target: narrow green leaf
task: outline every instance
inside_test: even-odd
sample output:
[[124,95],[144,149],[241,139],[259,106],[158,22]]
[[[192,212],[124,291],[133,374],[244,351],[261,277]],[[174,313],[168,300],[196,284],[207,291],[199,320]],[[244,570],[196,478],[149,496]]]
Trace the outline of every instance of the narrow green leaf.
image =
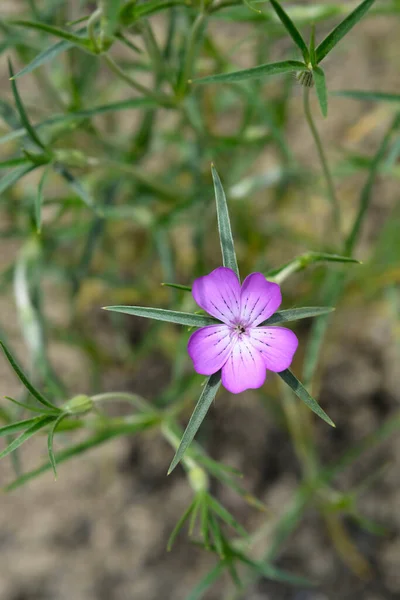
[[309,52],[306,44],[302,36],[295,25],[291,19],[280,4],[275,0],[269,0],[273,7],[280,20],[297,46],[300,50],[303,56],[305,62],[308,63],[310,59],[309,56]]
[[392,135],[400,126],[400,114],[397,114],[393,120],[372,160],[367,180],[361,191],[358,211],[352,228],[349,234],[345,245],[346,253],[350,255],[353,251],[355,244],[357,240],[372,197],[372,191],[379,166],[384,157],[389,145]]
[[325,253],[311,252],[307,254],[309,264],[319,262],[333,262],[348,263],[352,263],[361,264],[361,262],[354,258],[340,255]]
[[319,67],[313,67],[313,76],[315,84],[316,91],[319,103],[323,116],[326,117],[328,112],[328,102],[327,95],[326,80],[324,71]]
[[356,24],[370,8],[374,4],[375,0],[364,0],[361,4],[344,19],[321,43],[316,50],[317,63],[320,63],[327,55],[339,42]]
[[277,374],[282,378],[282,379],[293,391],[311,410],[327,423],[333,427],[336,425],[333,422],[323,410],[317,402],[311,396],[302,384],[290,370],[287,369]]
[[225,507],[214,498],[209,495],[208,503],[213,512],[218,515],[221,519],[231,527],[240,535],[244,537],[248,536],[247,532],[225,508]]
[[224,561],[220,561],[213,569],[206,574],[190,593],[185,600],[199,600],[204,597],[205,592],[209,589],[225,570],[226,566]]
[[28,158],[24,157],[16,157],[14,158],[8,159],[0,162],[0,169],[6,169],[12,167],[23,165],[26,165],[27,163],[31,164]]
[[107,310],[135,316],[142,317],[193,327],[202,327],[219,323],[216,319],[206,316],[163,309],[149,307],[129,306],[125,306],[114,306],[102,307]]
[[[153,426],[155,423],[154,417],[147,417],[136,421],[135,426],[131,423],[112,429],[103,430],[95,434],[82,442],[65,449],[55,454],[56,461],[58,465],[62,462],[66,461],[106,442],[116,437],[127,434],[132,434],[138,431],[142,431],[147,428]],[[6,491],[10,491],[22,485],[51,469],[50,461],[46,461],[45,463],[33,470],[26,473],[14,481],[5,488]],[[73,424],[77,422],[76,421],[66,422]]]
[[29,165],[18,167],[12,171],[3,176],[0,180],[0,194],[4,193],[7,189],[16,183],[17,181],[30,172],[38,168],[38,165],[34,165],[30,163]]
[[41,407],[38,407],[31,404],[27,404],[16,400],[8,396],[5,396],[6,399],[23,409],[28,410],[32,412],[38,413],[42,415],[51,415],[56,416],[59,414],[59,410],[55,411],[56,410],[48,410]]
[[232,580],[238,591],[242,591],[243,593],[243,585],[236,568],[235,564],[230,560],[228,560],[227,563],[227,568],[231,576]]
[[21,122],[32,141],[41,149],[45,150],[45,146],[37,134],[35,130],[32,126],[30,122],[18,91],[17,86],[13,78],[13,71],[12,64],[10,59],[8,59],[8,63],[9,73],[11,81],[12,90],[16,106]]
[[217,372],[209,377],[204,387],[194,411],[185,430],[179,446],[168,470],[168,474],[170,474],[181,460],[186,450],[190,445],[207,413],[210,406],[215,397],[218,390],[221,384],[221,373]]
[[311,265],[322,262],[356,263],[361,265],[360,261],[350,257],[325,253],[309,252],[300,256],[277,268],[270,270],[266,275],[267,279],[272,279],[277,283],[282,283],[286,278],[292,274],[302,270]]
[[69,415],[63,413],[56,418],[51,427],[49,431],[48,438],[48,452],[50,463],[52,467],[55,479],[57,479],[57,471],[56,460],[54,454],[53,447],[53,443],[54,435],[56,431],[58,426],[61,422],[63,420]]
[[33,425],[39,421],[41,421],[42,417],[35,417],[33,418],[27,419],[20,421],[4,426],[0,428],[0,437],[5,437],[3,436],[11,435],[22,430],[24,430]]
[[210,548],[210,543],[209,520],[208,494],[202,494],[200,502],[200,529],[204,544],[205,547],[208,551]]
[[77,178],[73,176],[71,172],[61,164],[58,164],[53,167],[63,178],[69,186],[84,203],[91,209],[96,211],[94,200]]
[[41,233],[41,210],[44,198],[43,197],[43,188],[49,172],[49,168],[46,168],[43,173],[38,186],[38,190],[37,194],[35,198],[35,217],[36,227],[37,233]]
[[192,290],[192,288],[188,286],[182,285],[181,284],[169,283],[164,282],[160,284],[163,286],[168,287],[169,287],[185,291],[187,291],[191,292]]
[[196,79],[192,82],[196,84],[217,83],[233,83],[243,81],[250,79],[257,79],[282,73],[295,72],[301,70],[307,70],[306,65],[299,61],[290,60],[280,62],[261,65],[256,67],[239,71],[208,76],[203,78]]
[[318,66],[317,65],[316,53],[315,42],[315,24],[313,23],[311,27],[310,44],[309,52],[310,60],[312,67]]
[[370,101],[380,101],[392,103],[400,103],[400,94],[369,90],[340,90],[332,93],[332,95],[350,98],[355,100]]
[[[54,116],[41,122],[36,125],[36,129],[41,129],[54,124],[75,122],[77,120],[89,118],[99,114],[105,114],[109,112],[149,107],[149,108],[157,106],[155,100],[150,98],[132,98],[134,99],[125,100],[82,110]],[[0,138],[0,144],[6,143],[22,137],[27,133],[25,129],[20,128],[9,133]]]
[[240,553],[235,553],[239,560],[251,568],[259,575],[267,579],[284,583],[300,587],[310,587],[316,585],[308,579],[300,576],[297,576],[277,568],[272,565],[262,562],[257,562],[247,558],[246,556]]
[[64,52],[74,47],[76,44],[69,41],[62,40],[52,45],[43,51],[38,54],[31,62],[13,76],[14,80],[33,71],[39,67],[49,62]]
[[130,2],[124,7],[122,9],[120,16],[120,20],[123,25],[127,26],[131,25],[140,18],[147,16],[178,5],[187,6],[187,0],[147,0],[146,2],[138,5],[134,2]]
[[118,25],[118,19],[120,10],[122,6],[123,0],[106,0],[102,3],[103,11],[102,23],[104,19],[104,31],[107,36],[113,35]]
[[54,421],[54,417],[46,416],[34,419],[35,422],[19,436],[8,445],[0,454],[0,460],[6,456],[15,450],[36,433],[43,428],[49,424]]
[[90,52],[91,45],[90,40],[86,39],[57,27],[52,26],[45,23],[27,20],[21,20],[17,19],[7,21],[7,24],[20,27],[37,30],[50,34],[69,42]]
[[218,174],[213,164],[212,163],[211,167],[214,186],[217,212],[218,227],[221,250],[224,266],[233,270],[240,280],[239,271],[234,246],[226,197]]
[[330,313],[336,309],[329,307],[303,307],[303,308],[283,310],[275,313],[268,319],[260,324],[260,326],[269,326],[291,321],[295,321],[301,319],[313,317],[316,317]]
[[225,554],[223,539],[221,531],[218,523],[216,518],[214,517],[213,513],[209,513],[209,527],[213,537],[216,550],[221,559],[223,559]]
[[59,411],[57,407],[49,401],[32,385],[23,372],[5,345],[1,340],[0,344],[11,366],[20,380],[26,388],[39,402],[45,406],[54,410]]
[[189,517],[193,510],[196,502],[197,502],[197,498],[195,498],[185,511],[178,521],[171,534],[168,541],[167,546],[167,551],[170,551],[179,532],[182,528],[184,524]]

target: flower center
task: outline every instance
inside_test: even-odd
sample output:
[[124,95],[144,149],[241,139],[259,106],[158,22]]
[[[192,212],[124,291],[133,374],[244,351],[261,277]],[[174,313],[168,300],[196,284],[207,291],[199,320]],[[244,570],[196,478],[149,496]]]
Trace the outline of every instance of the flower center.
[[240,323],[235,326],[235,331],[240,335],[244,333],[245,333],[246,330],[245,327],[241,324]]

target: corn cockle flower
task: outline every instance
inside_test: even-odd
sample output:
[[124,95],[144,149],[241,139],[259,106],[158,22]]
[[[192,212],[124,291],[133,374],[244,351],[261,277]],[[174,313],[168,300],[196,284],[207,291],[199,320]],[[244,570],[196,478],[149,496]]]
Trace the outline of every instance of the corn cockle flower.
[[193,297],[198,305],[221,323],[200,328],[191,335],[188,344],[188,352],[197,373],[209,376],[222,369],[222,383],[227,390],[233,393],[239,393],[248,389],[260,388],[266,380],[266,370],[281,372],[289,367],[298,345],[297,336],[287,328],[261,325],[276,312],[282,301],[280,288],[277,284],[267,281],[262,273],[253,273],[246,277],[242,285],[234,271],[225,267],[219,267],[207,275],[195,280],[192,289]]

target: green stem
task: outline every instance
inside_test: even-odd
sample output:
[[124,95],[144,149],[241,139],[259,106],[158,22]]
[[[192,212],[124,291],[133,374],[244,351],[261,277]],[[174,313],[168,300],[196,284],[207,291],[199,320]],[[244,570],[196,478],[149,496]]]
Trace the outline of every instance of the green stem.
[[224,0],[226,1],[221,1],[220,3],[215,5],[210,8],[209,12],[211,13],[216,12],[222,9],[242,4],[242,0]]
[[340,212],[340,207],[337,199],[333,181],[323,147],[323,145],[314,121],[310,107],[310,98],[309,100],[310,87],[305,86],[304,88],[303,101],[304,111],[307,123],[308,123],[318,154],[326,182],[329,200],[332,207],[334,224],[339,236],[340,234],[341,225]]
[[94,50],[96,53],[100,51],[100,48],[96,36],[95,29],[97,24],[100,20],[102,16],[102,11],[99,7],[91,14],[88,20],[87,25],[87,34],[93,45]]
[[143,411],[150,410],[154,411],[154,408],[144,399],[138,395],[126,392],[106,392],[108,393],[103,393],[92,396],[91,399],[94,403],[106,401],[112,401],[114,400],[127,402],[134,405],[138,409]]
[[165,60],[161,52],[151,27],[147,20],[145,20],[142,26],[142,31],[141,31],[143,40],[150,58],[154,66],[155,78],[156,84],[166,78],[171,85],[173,85],[173,80],[172,78]]
[[171,108],[174,104],[168,96],[154,92],[148,88],[139,83],[122,70],[108,54],[104,54],[104,59],[107,65],[111,71],[131,87],[137,91],[148,97],[153,99],[162,106],[166,107]]
[[177,96],[182,98],[185,94],[190,84],[190,78],[192,75],[200,38],[206,19],[206,14],[202,11],[196,18],[192,26],[187,42],[184,62],[177,88]]

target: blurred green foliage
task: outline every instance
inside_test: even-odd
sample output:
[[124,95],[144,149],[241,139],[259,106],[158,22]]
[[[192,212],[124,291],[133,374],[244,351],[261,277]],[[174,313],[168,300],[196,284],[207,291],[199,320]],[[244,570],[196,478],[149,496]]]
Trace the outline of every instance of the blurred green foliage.
[[[104,305],[143,305],[193,313],[196,309],[188,291],[194,278],[220,265],[213,182],[216,186],[218,215],[229,244],[222,247],[225,263],[246,273],[257,270],[283,285],[286,305],[339,306],[335,315],[317,316],[296,369],[302,369],[303,382],[317,394],[320,359],[332,319],[339,321],[342,305],[378,301],[384,304],[398,336],[399,300],[399,206],[395,202],[371,245],[359,247],[378,176],[398,180],[400,95],[394,90],[336,90],[346,100],[384,105],[392,118],[375,150],[361,155],[343,149],[330,165],[316,124],[321,115],[310,98],[315,92],[323,115],[328,115],[329,78],[318,64],[329,60],[362,17],[373,19],[382,14],[400,17],[399,0],[300,4],[231,0],[129,0],[89,2],[27,1],[2,10],[0,50],[5,75],[8,60],[9,85],[3,85],[0,101],[1,238],[4,249],[4,265],[0,277],[1,290],[7,299],[13,289],[24,345],[23,370],[7,335],[7,321],[2,322],[3,349],[25,388],[20,397],[2,402],[0,413],[7,444],[1,455],[11,454],[17,478],[6,489],[12,489],[67,460],[116,437],[156,428],[176,451],[183,434],[178,421],[195,402],[199,384],[186,356],[187,332],[154,322],[139,336],[134,319],[98,310]],[[347,514],[370,526],[356,508],[357,489],[340,492],[333,485],[338,473],[399,428],[399,414],[393,415],[373,434],[348,451],[336,464],[326,466],[320,462],[310,414],[284,385],[270,392],[280,395],[278,408],[302,467],[302,479],[292,503],[272,526],[262,561],[252,559],[252,537],[210,492],[209,479],[214,477],[232,488],[256,509],[263,510],[262,503],[241,486],[236,472],[210,458],[199,444],[192,444],[182,460],[194,498],[171,536],[170,547],[185,522],[196,541],[216,555],[215,566],[191,593],[190,599],[200,598],[225,571],[242,591],[254,577],[265,577],[302,586],[311,583],[272,566],[281,548],[311,504],[320,512],[335,547],[352,569],[361,574],[366,567],[341,524]],[[169,362],[170,378],[160,383],[161,392],[147,400],[135,391],[100,393],[103,372],[116,362],[139,375],[145,359],[158,352]],[[90,389],[72,389],[61,370],[55,371],[48,350],[57,340],[72,346],[88,358]],[[304,117],[317,148],[313,164],[294,153],[288,136],[293,100],[304,83]],[[47,432],[50,461],[29,472],[23,472],[16,449],[31,436]],[[115,399],[128,402],[134,412],[126,417],[109,417],[97,407]],[[355,180],[360,190],[344,203],[334,186]],[[228,217],[220,219],[227,203],[218,176],[209,172],[212,160],[216,164],[225,189],[236,251],[235,256]],[[71,445],[58,452],[52,451],[56,432],[68,434]],[[55,319],[51,304],[62,298],[62,320]],[[282,377],[294,390],[300,384],[293,374]],[[86,430],[87,438],[76,443],[73,431]],[[49,284],[57,288],[59,298],[45,295]],[[304,402],[316,401],[301,387]]]

